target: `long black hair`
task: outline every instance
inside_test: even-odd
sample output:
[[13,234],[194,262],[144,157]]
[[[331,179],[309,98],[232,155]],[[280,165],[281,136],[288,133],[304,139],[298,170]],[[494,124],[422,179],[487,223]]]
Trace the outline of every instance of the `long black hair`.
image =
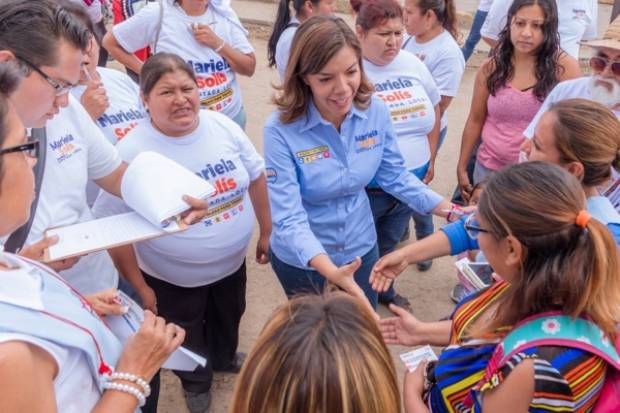
[[[299,16],[304,5],[307,0],[279,0],[279,3],[274,27],[268,42],[268,59],[269,67],[272,67],[276,65],[275,57],[277,44],[281,35],[287,27],[291,19],[289,3],[292,2],[296,15]],[[317,4],[322,0],[310,0],[313,5]]]
[[545,15],[545,20],[542,26],[543,36],[543,41],[536,54],[536,62],[535,73],[537,82],[533,89],[533,93],[539,100],[543,101],[552,88],[558,83],[559,67],[559,58],[561,53],[558,29],[558,14],[555,0],[515,0],[508,11],[506,25],[499,35],[498,45],[493,49],[491,56],[493,64],[493,71],[487,79],[487,86],[491,95],[495,95],[498,89],[505,86],[507,82],[514,74],[514,68],[512,60],[514,53],[514,47],[510,38],[510,29],[512,21],[517,11],[526,6],[537,5],[541,7]]

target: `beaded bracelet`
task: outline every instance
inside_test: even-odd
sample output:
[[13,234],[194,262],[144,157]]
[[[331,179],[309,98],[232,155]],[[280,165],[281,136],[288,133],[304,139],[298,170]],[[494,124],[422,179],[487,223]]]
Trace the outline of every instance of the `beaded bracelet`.
[[115,372],[109,375],[109,381],[118,380],[122,380],[130,382],[135,383],[142,388],[145,397],[149,397],[151,393],[151,389],[149,384],[144,379],[137,375],[131,373],[121,372]]
[[457,216],[457,219],[461,217],[464,213],[461,207],[453,203],[447,215],[446,220],[448,222],[452,222],[452,219],[453,215]]
[[144,394],[137,388],[135,386],[123,383],[120,383],[108,381],[103,384],[103,388],[107,390],[113,390],[127,393],[133,395],[138,401],[139,407],[143,407],[146,402],[146,398]]

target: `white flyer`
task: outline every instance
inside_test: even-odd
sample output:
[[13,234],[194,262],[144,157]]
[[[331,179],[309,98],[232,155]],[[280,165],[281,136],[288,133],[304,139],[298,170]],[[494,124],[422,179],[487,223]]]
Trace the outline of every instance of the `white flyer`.
[[[137,332],[141,325],[144,318],[144,313],[142,308],[133,300],[120,290],[119,295],[123,305],[128,306],[128,312],[120,316],[106,316],[106,320],[111,330],[124,345],[129,337]],[[168,369],[186,371],[194,371],[199,365],[205,367],[207,360],[203,357],[180,346],[176,351],[171,354],[162,367]]]
[[430,345],[426,345],[405,353],[401,353],[400,356],[401,359],[407,367],[409,372],[414,372],[420,363],[426,361],[436,361],[437,357]]

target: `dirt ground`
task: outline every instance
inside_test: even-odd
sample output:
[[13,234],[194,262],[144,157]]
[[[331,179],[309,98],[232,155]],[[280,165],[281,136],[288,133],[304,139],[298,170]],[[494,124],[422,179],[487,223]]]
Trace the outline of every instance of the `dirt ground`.
[[[402,274],[397,283],[397,290],[411,300],[414,314],[422,320],[436,320],[449,314],[453,306],[448,293],[456,281],[453,258],[447,257],[435,261],[429,272],[421,273],[412,267]],[[276,307],[285,302],[285,296],[270,265],[260,266],[253,260],[254,239],[250,245],[248,257],[247,309],[241,324],[239,350],[249,352],[264,324]],[[252,78],[240,78],[248,120],[246,131],[258,149],[262,153],[262,130],[264,122],[273,108],[270,101],[273,91],[271,86],[278,78],[276,70],[267,68],[266,55],[266,41],[257,32],[251,39],[257,53],[257,70]],[[448,136],[439,154],[435,170],[435,178],[431,185],[434,190],[447,197],[451,196],[456,180],[455,167],[458,160],[460,137],[469,109],[475,69],[469,67],[466,72],[458,95],[449,109],[449,123]],[[162,413],[187,413],[179,381],[171,372],[165,371],[162,377],[162,386],[158,411]],[[231,374],[216,374],[212,389],[212,413],[223,413],[228,411],[234,388],[236,376]],[[397,355],[405,349],[395,346],[390,348],[401,382],[404,370],[404,366]],[[389,311],[382,306],[379,311],[382,316],[387,316]],[[435,219],[436,228],[442,224],[441,220]]]

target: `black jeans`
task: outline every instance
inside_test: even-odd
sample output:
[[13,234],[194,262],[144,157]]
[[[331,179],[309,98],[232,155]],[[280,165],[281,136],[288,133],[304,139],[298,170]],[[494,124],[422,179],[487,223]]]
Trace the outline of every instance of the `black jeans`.
[[210,389],[213,377],[213,371],[223,370],[230,366],[237,349],[239,338],[239,325],[246,306],[245,298],[247,277],[245,261],[237,271],[221,280],[205,286],[190,288],[180,287],[155,278],[143,272],[146,283],[153,289],[156,295],[159,315],[185,329],[186,337],[183,346],[207,359],[206,367],[198,367],[194,372],[180,371],[173,371],[180,379],[185,390],[199,393],[206,392]]

